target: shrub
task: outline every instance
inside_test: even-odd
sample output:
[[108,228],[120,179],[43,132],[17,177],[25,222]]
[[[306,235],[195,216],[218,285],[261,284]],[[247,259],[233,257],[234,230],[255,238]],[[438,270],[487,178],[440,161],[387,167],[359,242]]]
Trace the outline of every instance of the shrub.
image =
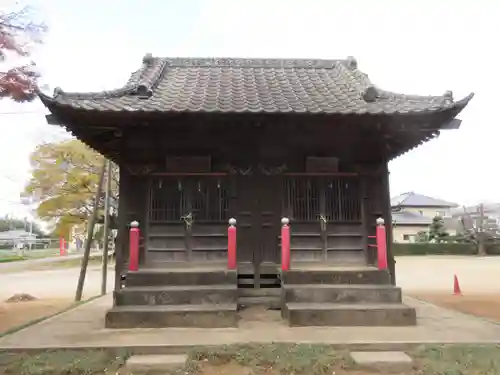
[[[477,248],[475,244],[452,243],[393,243],[392,248],[393,255],[397,256],[412,255],[477,255]],[[487,245],[486,249],[488,255],[500,255],[500,244],[494,244],[492,245]]]

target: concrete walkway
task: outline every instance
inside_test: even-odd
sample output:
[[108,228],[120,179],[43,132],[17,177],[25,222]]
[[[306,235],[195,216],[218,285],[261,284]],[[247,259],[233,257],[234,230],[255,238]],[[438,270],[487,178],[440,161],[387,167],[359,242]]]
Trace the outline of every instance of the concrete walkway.
[[30,267],[34,265],[53,263],[75,259],[81,259],[83,256],[83,254],[71,254],[64,256],[58,256],[42,258],[33,259],[29,259],[21,261],[12,262],[4,263],[0,263],[0,274],[4,270],[11,270],[15,269],[16,270]]
[[417,327],[308,327],[292,328],[285,325],[276,311],[268,311],[254,320],[241,320],[239,328],[217,329],[177,328],[155,329],[129,329],[111,330],[103,328],[105,312],[111,305],[111,296],[107,295],[70,311],[0,339],[0,350],[8,349],[89,348],[115,348],[126,347],[137,353],[165,353],[178,352],[192,346],[202,346],[257,342],[265,343],[280,342],[322,343],[341,346],[353,350],[403,350],[416,344],[429,343],[500,343],[500,326],[484,320],[441,308],[407,297],[403,302],[417,309],[418,323]]
[[[63,299],[72,300],[74,297],[79,276],[80,268],[55,268],[50,270],[38,271],[25,270],[17,272],[7,273],[0,273],[0,301],[4,301],[15,294],[24,293],[29,294],[39,299]],[[89,298],[100,294],[101,282],[101,266],[89,266],[87,270],[84,286],[84,297]],[[112,267],[108,267],[107,290],[113,290],[114,286],[114,273]]]

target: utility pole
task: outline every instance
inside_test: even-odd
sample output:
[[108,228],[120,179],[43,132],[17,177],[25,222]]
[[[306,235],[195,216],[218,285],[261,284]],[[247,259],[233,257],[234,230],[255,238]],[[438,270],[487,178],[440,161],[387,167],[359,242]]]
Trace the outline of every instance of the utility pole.
[[98,183],[97,189],[94,202],[94,206],[90,217],[87,226],[87,236],[86,238],[84,252],[82,260],[80,273],[75,296],[75,302],[81,301],[88,262],[90,254],[90,250],[93,237],[94,229],[97,216],[99,209],[99,203],[102,192],[104,177],[106,166],[106,161],[104,160],[101,168]]
[[485,242],[485,232],[484,223],[485,219],[484,214],[484,206],[482,202],[479,206],[479,217],[477,225],[478,229],[478,255],[486,255]]
[[109,210],[111,189],[112,173],[112,165],[109,159],[106,164],[107,174],[107,180],[105,193],[104,214],[104,231],[103,235],[104,239],[104,243],[102,259],[102,270],[101,291],[101,295],[105,295],[107,287],[107,275],[108,259],[109,237]]
[[29,235],[30,240],[29,241],[29,246],[28,244],[30,253],[31,255],[32,246],[32,242],[33,226],[33,221],[31,218],[29,228],[29,233],[30,237]]

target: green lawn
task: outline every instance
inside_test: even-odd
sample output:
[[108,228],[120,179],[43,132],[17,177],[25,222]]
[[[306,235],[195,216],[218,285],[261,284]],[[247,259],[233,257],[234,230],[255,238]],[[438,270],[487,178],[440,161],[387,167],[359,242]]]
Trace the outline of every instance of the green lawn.
[[[378,373],[359,368],[351,361],[347,351],[335,351],[330,346],[322,345],[296,344],[251,344],[247,345],[233,345],[208,349],[201,348],[190,352],[187,367],[173,374],[222,374],[241,375],[256,374],[279,375],[329,375],[333,374],[350,375],[366,375]],[[18,375],[116,375],[128,356],[126,351],[113,352],[98,350],[84,351],[58,350],[34,354],[12,353],[0,353],[0,373]],[[500,375],[500,345],[472,345],[468,346],[434,345],[420,347],[408,353],[415,361],[414,369],[398,375]]]

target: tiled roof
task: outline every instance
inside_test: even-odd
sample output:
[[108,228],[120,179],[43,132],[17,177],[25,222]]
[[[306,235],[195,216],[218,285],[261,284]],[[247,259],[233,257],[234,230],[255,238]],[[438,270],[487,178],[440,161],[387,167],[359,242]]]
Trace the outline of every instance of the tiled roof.
[[431,218],[414,213],[406,211],[400,211],[398,212],[392,212],[392,220],[395,225],[424,225],[429,226],[432,222],[432,218]]
[[391,199],[391,207],[451,207],[455,207],[458,205],[456,203],[448,202],[443,200],[437,199],[423,195],[412,192],[407,192],[409,193],[404,193],[392,198]]
[[[392,211],[392,220],[395,225],[405,225],[424,226],[428,226],[432,224],[433,218],[421,215],[411,212],[402,210],[404,211]],[[444,225],[447,230],[454,231],[458,231],[461,229],[459,220],[455,218],[442,218]]]
[[181,112],[266,113],[370,114],[416,114],[443,111],[449,111],[453,117],[462,110],[471,98],[472,94],[460,101],[454,101],[450,91],[441,96],[421,96],[397,94],[379,89],[372,84],[366,75],[358,69],[356,60],[352,57],[345,60],[231,59],[156,58],[146,54],[141,69],[133,73],[125,87],[116,90],[92,93],[67,93],[58,88],[52,97],[40,93],[40,97],[46,106],[71,107],[86,110],[109,111]]

